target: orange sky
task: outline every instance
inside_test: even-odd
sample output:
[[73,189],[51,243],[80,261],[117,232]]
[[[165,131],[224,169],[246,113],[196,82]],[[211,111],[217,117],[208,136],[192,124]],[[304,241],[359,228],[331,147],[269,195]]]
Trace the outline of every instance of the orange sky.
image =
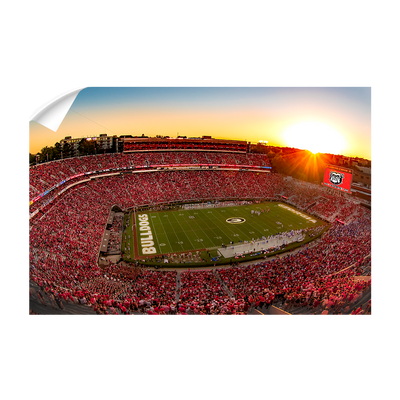
[[78,137],[97,136],[102,133],[121,135],[128,134],[136,136],[144,134],[148,136],[165,135],[173,137],[177,135],[194,136],[210,135],[216,138],[246,140],[254,143],[265,139],[270,145],[290,146],[282,136],[286,129],[300,122],[310,121],[322,123],[336,130],[345,140],[345,146],[342,151],[343,155],[371,158],[371,147],[370,88],[89,88],[81,91],[56,133],[35,122],[30,121],[30,152],[34,154],[40,151],[43,147],[52,145],[66,136]]

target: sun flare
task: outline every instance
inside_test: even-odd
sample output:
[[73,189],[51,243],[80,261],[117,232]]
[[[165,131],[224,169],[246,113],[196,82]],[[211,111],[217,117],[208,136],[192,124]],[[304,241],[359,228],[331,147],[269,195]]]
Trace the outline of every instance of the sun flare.
[[313,153],[321,153],[340,154],[345,146],[345,141],[341,134],[331,127],[322,123],[316,122],[302,122],[287,128],[283,135],[288,146],[296,148],[309,150]]

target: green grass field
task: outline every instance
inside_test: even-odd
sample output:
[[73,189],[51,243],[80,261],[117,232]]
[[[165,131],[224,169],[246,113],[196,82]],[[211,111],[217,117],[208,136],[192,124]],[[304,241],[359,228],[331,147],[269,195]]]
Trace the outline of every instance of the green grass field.
[[[151,235],[151,242],[144,242],[155,249],[151,255],[185,252],[196,250],[213,249],[221,247],[222,243],[229,244],[232,240],[235,244],[245,241],[255,240],[282,232],[319,226],[326,223],[314,217],[315,223],[308,220],[304,217],[282,207],[277,202],[265,202],[260,204],[215,208],[150,212],[136,212],[135,216],[136,220],[137,252],[136,257],[148,256],[143,251],[141,239],[146,235],[145,240],[150,237],[147,231],[143,232],[139,230],[141,221],[145,220]],[[129,226],[127,230],[128,235],[124,235],[123,247],[127,256],[130,252],[131,259],[135,258],[134,247],[134,239],[132,230],[133,214],[131,214]],[[234,224],[228,223],[227,218],[245,218],[244,222]],[[269,209],[271,211],[252,216],[251,210]],[[129,250],[124,246],[129,242]],[[290,207],[294,212],[297,209]]]

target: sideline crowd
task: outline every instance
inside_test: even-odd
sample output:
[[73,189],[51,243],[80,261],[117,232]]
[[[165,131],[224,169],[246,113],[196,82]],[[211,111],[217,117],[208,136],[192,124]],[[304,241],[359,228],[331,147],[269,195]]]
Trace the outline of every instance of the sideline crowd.
[[[370,290],[370,282],[356,280],[371,249],[371,212],[348,199],[328,194],[324,188],[285,181],[279,175],[240,171],[175,171],[120,175],[93,180],[76,186],[57,198],[43,211],[30,220],[30,279],[37,283],[46,295],[51,296],[61,309],[64,302],[89,305],[99,314],[129,314],[134,313],[157,314],[246,314],[252,309],[279,304],[286,312],[301,307],[313,313],[370,313],[370,302],[357,309],[351,309],[362,296]],[[312,206],[310,211],[327,219],[340,218],[346,225],[334,222],[316,245],[303,248],[297,253],[257,263],[247,267],[220,268],[214,271],[191,271],[178,274],[174,271],[151,271],[141,266],[109,265],[101,269],[97,264],[98,251],[110,207],[116,203],[123,209],[137,205],[216,198],[220,200],[234,198],[279,198],[279,194],[288,197],[289,201],[302,209]],[[73,159],[57,162],[56,172],[47,164],[33,180],[35,188],[40,187],[37,181],[42,181],[44,187],[62,176],[85,169],[110,167],[108,163],[112,158],[115,167],[119,161],[130,162],[132,157],[122,154],[115,158],[87,157],[87,163]],[[161,155],[165,162],[192,160],[200,161],[218,156],[204,153],[169,153]],[[150,155],[135,154],[135,158],[148,163]],[[354,268],[338,273],[352,264]]]

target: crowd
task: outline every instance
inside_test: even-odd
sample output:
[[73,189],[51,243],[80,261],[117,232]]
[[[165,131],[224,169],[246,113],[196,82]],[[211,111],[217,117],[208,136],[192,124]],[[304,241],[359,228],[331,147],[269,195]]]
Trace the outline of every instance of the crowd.
[[[237,198],[248,199],[261,198],[275,198],[276,191],[279,187],[282,178],[276,174],[265,174],[246,171],[210,170],[193,171],[189,170],[177,170],[173,171],[159,171],[124,174],[94,178],[89,181],[81,183],[73,187],[87,186],[95,197],[100,196],[103,202],[109,204],[117,204],[123,209],[146,205],[153,206],[169,202],[181,202],[236,199]],[[31,208],[40,207],[40,201],[33,204]]]
[[183,252],[157,255],[152,257],[148,257],[148,260],[152,261],[163,264],[170,263],[181,263],[185,264],[204,261],[201,257],[201,251],[189,251],[187,252]]
[[57,254],[65,257],[86,260],[86,259],[95,260],[97,253],[96,244],[100,244],[104,228],[104,222],[108,215],[108,209],[107,204],[102,203],[100,197],[93,197],[90,192],[84,188],[74,190],[68,193],[63,197],[59,198],[41,218],[37,217],[35,223],[31,223],[30,230],[30,247],[41,249],[50,253]]
[[[29,199],[31,200],[54,186],[65,180],[81,174],[121,169],[126,169],[134,167],[143,167],[153,165],[188,164],[222,164],[251,165],[267,167],[271,166],[269,159],[266,155],[246,153],[195,152],[175,151],[177,152],[119,153],[87,156],[76,158],[70,158],[37,165],[30,167],[29,174]],[[81,176],[74,179],[82,179],[85,178]]]
[[212,271],[195,271],[189,270],[181,273],[181,301],[186,302],[191,300],[196,301],[202,301],[207,300],[213,297],[218,298],[228,297],[226,293]]
[[[92,307],[97,313],[196,314],[243,314],[254,308],[278,304],[287,311],[299,308],[315,313],[370,313],[370,304],[353,309],[362,294],[370,289],[370,283],[355,281],[359,268],[370,253],[371,245],[371,228],[370,211],[353,202],[341,197],[330,195],[322,188],[285,181],[279,175],[242,171],[193,171],[187,170],[129,174],[95,179],[79,184],[58,197],[30,221],[30,278],[61,307],[66,302],[85,304]],[[333,223],[317,244],[302,248],[297,253],[257,263],[247,267],[233,267],[211,271],[183,272],[179,277],[175,271],[151,271],[136,266],[112,265],[101,268],[97,265],[98,252],[110,208],[116,204],[122,208],[173,201],[246,198],[275,198],[277,194],[284,195],[294,204],[302,207],[326,203],[326,208],[317,206],[315,212],[345,220],[348,224]],[[53,171],[46,163],[37,178],[43,179],[43,188],[52,179],[57,179],[82,170],[84,164],[76,158],[54,163],[60,166]],[[123,154],[91,157],[85,165],[86,169],[109,167],[111,159],[117,167],[116,160],[132,161],[131,157]],[[210,156],[206,153],[190,153],[191,160]],[[122,222],[116,219],[111,232],[120,232]],[[169,153],[161,156],[168,161],[181,153]],[[134,156],[142,162],[148,161],[147,156],[139,153]],[[344,273],[338,273],[351,264],[355,266]]]
[[326,288],[320,291],[320,295],[326,296],[332,279],[325,278],[339,272],[348,266],[354,265],[354,269],[349,270],[349,280],[353,279],[355,275],[354,271],[364,263],[364,257],[369,254],[371,245],[370,226],[366,221],[353,223],[350,227],[335,223],[316,245],[303,249],[295,254],[277,258],[271,261],[255,264],[249,267],[237,267],[219,270],[219,274],[236,297],[252,296],[253,299],[263,295],[266,289],[272,292],[277,298],[285,301],[287,311],[294,304],[287,302],[287,298],[292,299],[303,298],[298,294],[311,287]]
[[110,235],[109,236],[109,240],[107,246],[107,252],[109,253],[113,253],[120,252],[121,250],[122,228],[122,226],[123,214],[119,215],[114,216],[112,224],[109,230]]
[[296,180],[284,180],[279,195],[287,197],[287,202],[294,205],[298,208],[306,211],[319,217],[332,222],[338,219],[344,222],[350,222],[367,213],[365,207],[361,206],[358,201],[347,196],[346,198],[340,196],[341,192],[335,192],[335,189],[329,191],[327,188]]
[[191,150],[200,149],[204,150],[247,151],[247,145],[246,141],[234,142],[225,141],[227,142],[215,141],[194,140],[192,139],[186,140],[186,138],[181,138],[178,140],[167,140],[163,139],[159,140],[150,140],[125,142],[124,145],[124,150],[129,151],[134,151],[165,150],[170,149]]
[[[275,305],[289,312],[300,309],[301,313],[323,313],[346,314],[353,312],[360,314],[370,313],[370,302],[353,309],[352,308],[365,291],[370,290],[370,281],[358,281],[354,279],[359,273],[359,267],[365,263],[364,258],[369,253],[370,239],[370,231],[366,222],[357,222],[347,226],[335,224],[317,245],[303,249],[296,254],[261,262],[245,267],[220,268],[215,271],[189,271],[181,273],[180,297],[177,297],[177,274],[173,271],[151,271],[130,266],[111,265],[100,271],[95,262],[77,263],[66,257],[56,256],[37,250],[30,254],[31,278],[47,293],[62,301],[70,301],[90,305],[98,313],[114,313],[127,314],[135,312],[150,314],[246,314],[250,308]],[[341,272],[348,264],[354,267]]]

